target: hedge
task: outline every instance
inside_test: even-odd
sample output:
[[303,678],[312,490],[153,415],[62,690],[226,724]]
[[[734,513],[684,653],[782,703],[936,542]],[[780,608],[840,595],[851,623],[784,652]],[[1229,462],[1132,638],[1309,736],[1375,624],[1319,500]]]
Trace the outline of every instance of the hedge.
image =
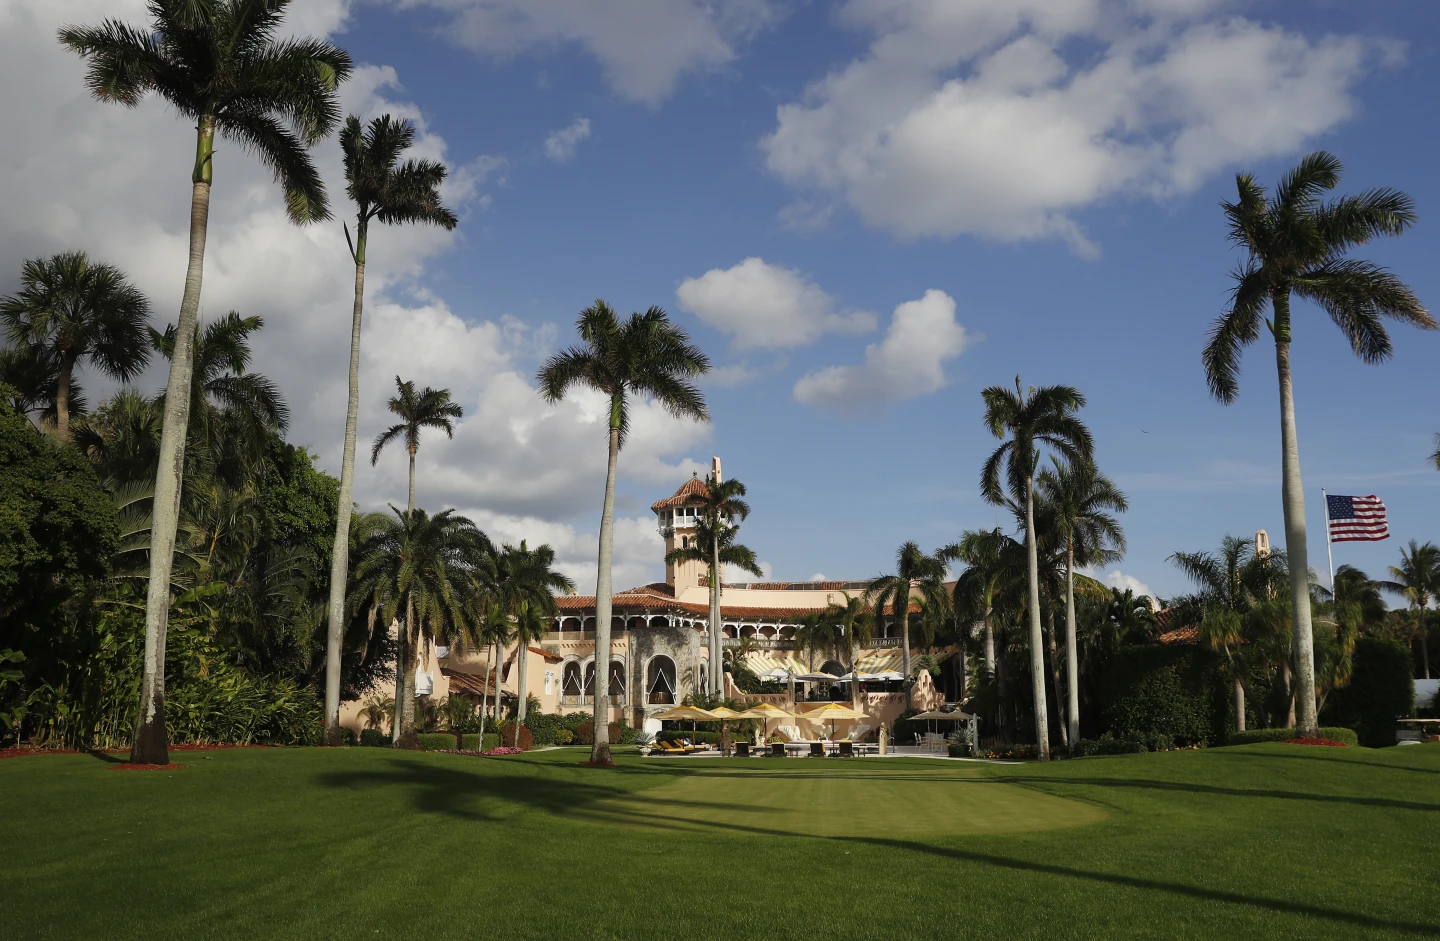
[[507,722],[501,729],[500,733],[501,743],[506,746],[520,748],[527,751],[534,747],[534,740],[532,732],[528,727],[511,722]]
[[1169,736],[1162,733],[1149,735],[1133,732],[1127,732],[1117,736],[1107,731],[1097,739],[1080,739],[1079,751],[1082,756],[1109,755],[1169,751],[1175,748],[1174,740]]
[[1216,744],[1223,740],[1227,717],[1227,684],[1214,666],[1214,656],[1203,649],[1137,645],[1122,648],[1106,667],[1102,708],[1105,729],[1120,739],[1128,734],[1156,742],[1167,736],[1175,745]]
[[[1262,729],[1230,733],[1227,745],[1241,745],[1271,742],[1283,742],[1297,737],[1296,728],[1284,728],[1280,729]],[[1321,727],[1317,730],[1319,738],[1337,741],[1350,746],[1357,746],[1359,742],[1356,732],[1352,729],[1341,727]]]
[[423,751],[455,750],[457,744],[455,734],[447,732],[437,733],[418,733],[418,748]]
[[360,746],[373,747],[391,747],[392,742],[390,735],[379,729],[368,728],[361,731],[359,742]]
[[692,743],[717,745],[721,744],[721,733],[717,731],[703,731],[693,732],[689,730],[664,730],[656,734],[656,741],[674,742],[683,739],[689,739]]
[[1393,746],[1396,742],[1396,718],[1413,714],[1414,704],[1413,661],[1409,649],[1401,642],[1372,637],[1362,637],[1357,640],[1353,658],[1353,672],[1348,686],[1333,691],[1327,699],[1323,718],[1336,724],[1355,728],[1360,743],[1370,747]]
[[[580,745],[594,745],[594,730],[593,721],[578,725],[573,728],[573,744]],[[608,724],[608,740],[611,745],[621,744],[623,731],[621,725],[612,722]]]

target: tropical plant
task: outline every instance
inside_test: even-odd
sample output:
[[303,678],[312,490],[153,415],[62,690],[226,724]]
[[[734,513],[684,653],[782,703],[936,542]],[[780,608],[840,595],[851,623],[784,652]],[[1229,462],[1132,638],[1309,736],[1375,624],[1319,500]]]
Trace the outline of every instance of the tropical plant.
[[875,617],[868,607],[863,596],[853,596],[842,590],[843,602],[831,602],[824,615],[837,629],[836,647],[843,651],[851,676],[852,708],[859,709],[859,689],[860,685],[857,662],[857,652],[872,644]]
[[414,124],[387,114],[373,119],[365,127],[355,115],[349,116],[340,134],[348,194],[356,207],[356,234],[350,249],[355,270],[346,423],[343,442],[339,505],[336,526],[336,550],[333,554],[327,620],[325,707],[327,744],[339,744],[340,673],[341,641],[345,616],[344,588],[350,563],[342,535],[347,532],[352,511],[354,465],[359,402],[359,363],[369,222],[373,219],[384,224],[427,223],[453,231],[459,220],[441,201],[438,188],[448,174],[444,165],[434,161],[410,159],[400,163],[402,155],[414,142]]
[[455,419],[463,418],[463,409],[459,404],[452,402],[450,390],[426,388],[417,392],[414,381],[403,381],[396,375],[397,394],[388,400],[387,409],[402,420],[380,433],[373,442],[371,457],[373,467],[387,445],[402,438],[409,461],[407,509],[413,509],[415,504],[415,462],[422,430],[426,428],[441,430],[453,439]]
[[146,330],[150,312],[148,300],[114,266],[92,263],[83,252],[70,252],[24,262],[20,291],[0,300],[0,320],[7,339],[18,347],[32,347],[31,362],[53,362],[53,380],[37,391],[55,410],[55,434],[62,440],[69,441],[75,368],[83,363],[123,382],[136,377],[148,362],[149,353]]
[[551,546],[542,545],[531,551],[523,540],[519,547],[504,545],[498,553],[487,554],[476,569],[476,583],[486,600],[499,608],[500,615],[510,620],[510,635],[517,644],[517,721],[524,723],[528,709],[527,688],[528,645],[539,641],[548,631],[557,609],[553,594],[574,592],[574,582],[554,569],[555,553]]
[[363,707],[361,713],[369,729],[382,729],[387,722],[393,722],[394,716],[394,699],[387,697],[372,696]]
[[[612,573],[615,484],[619,453],[629,428],[630,397],[649,396],[674,417],[708,422],[710,413],[694,379],[710,370],[710,360],[659,307],[650,307],[644,314],[634,313],[623,324],[605,301],[601,300],[582,311],[576,323],[582,345],[555,354],[544,363],[537,376],[542,398],[552,405],[562,401],[573,386],[585,387],[600,393],[608,400],[608,459],[598,547],[596,602],[596,650],[609,650],[612,610]],[[608,739],[608,697],[596,689],[592,763],[611,763]]]
[[463,605],[474,561],[492,552],[487,538],[471,521],[448,510],[430,516],[420,509],[401,511],[392,508],[396,519],[386,518],[358,549],[351,608],[372,607],[385,624],[395,623],[400,612],[408,612],[397,658],[397,721],[393,736],[398,747],[415,748],[414,696],[407,696],[403,678],[411,668],[411,653],[420,639],[452,635],[456,623],[464,619]]
[[[939,583],[945,578],[946,568],[943,559],[925,554],[915,542],[907,541],[897,551],[895,573],[879,576],[870,582],[864,595],[867,605],[872,606],[877,626],[882,620],[887,603],[892,607],[895,623],[901,628],[902,644],[902,671],[907,677],[911,675],[910,612],[912,590],[924,582]],[[912,691],[907,687],[907,708],[913,708]]]
[[1236,732],[1246,732],[1246,714],[1243,670],[1231,650],[1245,640],[1245,618],[1254,600],[1249,568],[1253,555],[1252,543],[1226,534],[1217,553],[1201,552],[1175,552],[1168,559],[1200,587],[1197,593],[1177,601],[1173,618],[1177,625],[1193,625],[1202,644],[1210,649],[1223,652],[1231,675],[1236,717]]
[[330,134],[339,118],[336,90],[352,69],[347,53],[320,39],[277,38],[289,0],[151,0],[147,6],[150,22],[139,28],[110,18],[97,26],[73,26],[60,29],[59,41],[88,61],[86,82],[96,99],[134,107],[153,92],[196,127],[187,272],[178,321],[178,339],[171,365],[155,491],[150,578],[146,606],[146,659],[132,760],[144,763],[168,763],[164,702],[165,628],[170,603],[169,588],[189,416],[194,334],[199,306],[217,131],[267,164],[284,190],[289,218],[298,225],[329,218],[323,184],[305,150]]
[[1128,505],[1125,495],[1092,462],[1054,463],[1054,467],[1039,474],[1040,493],[1047,506],[1049,522],[1064,549],[1065,571],[1067,702],[1067,744],[1073,756],[1079,745],[1079,658],[1075,604],[1075,566],[1102,566],[1118,561],[1125,551],[1125,538],[1121,526],[1112,514],[1126,511]]
[[998,528],[992,530],[964,531],[959,540],[941,550],[940,555],[947,561],[958,561],[966,567],[954,584],[952,603],[959,617],[978,617],[982,624],[984,673],[992,679],[996,671],[996,652],[993,616],[999,596],[1005,586],[1023,579],[1025,547]]
[[815,669],[815,660],[817,655],[823,657],[835,649],[840,636],[836,623],[828,617],[826,611],[809,611],[797,616],[794,621],[793,641],[796,649],[805,655],[807,668],[812,673]]
[[1017,376],[1014,392],[1002,386],[991,386],[981,393],[986,404],[985,425],[995,437],[1005,440],[982,466],[981,491],[991,504],[1023,506],[1028,570],[1028,605],[1037,753],[1041,760],[1049,760],[1048,719],[1043,681],[1044,671],[1040,606],[1040,583],[1038,557],[1038,536],[1035,526],[1035,476],[1040,446],[1049,447],[1068,464],[1089,463],[1094,449],[1090,433],[1074,413],[1086,403],[1083,395],[1069,386],[1031,387],[1024,391]]
[[1423,678],[1431,679],[1429,662],[1427,617],[1431,601],[1440,596],[1440,548],[1430,542],[1419,544],[1413,539],[1401,552],[1400,565],[1388,567],[1391,580],[1378,583],[1380,588],[1405,597],[1413,615],[1420,644]]
[[1225,405],[1236,400],[1241,351],[1259,338],[1264,309],[1268,303],[1273,318],[1265,321],[1274,339],[1280,394],[1282,453],[1282,493],[1294,628],[1295,659],[1300,691],[1297,735],[1313,738],[1317,730],[1313,640],[1308,579],[1308,551],[1290,358],[1292,335],[1291,295],[1297,295],[1321,307],[1345,335],[1356,355],[1367,364],[1389,360],[1393,348],[1384,323],[1386,317],[1426,329],[1440,327],[1409,287],[1380,265],[1347,257],[1348,251],[1381,235],[1399,235],[1417,220],[1411,198],[1398,191],[1382,187],[1322,203],[1321,196],[1339,185],[1341,163],[1329,153],[1313,152],[1282,177],[1271,196],[1248,174],[1237,174],[1237,201],[1223,204],[1230,226],[1230,240],[1245,251],[1245,258],[1235,270],[1229,309],[1214,322],[1202,357],[1211,394]]
[[[720,599],[724,566],[729,565],[759,577],[764,575],[753,550],[736,542],[739,524],[731,521],[744,519],[749,514],[749,506],[741,499],[745,494],[745,487],[737,480],[728,480],[717,484],[714,477],[709,476],[703,494],[691,494],[686,504],[699,507],[695,535],[689,544],[680,546],[666,554],[666,564],[694,561],[707,565],[710,612],[708,646],[711,664],[721,664],[721,630]],[[710,694],[717,695],[723,692],[723,670],[711,670],[708,678]]]
[[[59,366],[55,356],[44,347],[22,344],[16,346],[0,347],[0,385],[11,408],[24,414],[35,413],[41,427],[54,428],[58,419],[56,396],[59,380]],[[87,408],[87,401],[73,371],[67,393],[71,422],[83,416]]]

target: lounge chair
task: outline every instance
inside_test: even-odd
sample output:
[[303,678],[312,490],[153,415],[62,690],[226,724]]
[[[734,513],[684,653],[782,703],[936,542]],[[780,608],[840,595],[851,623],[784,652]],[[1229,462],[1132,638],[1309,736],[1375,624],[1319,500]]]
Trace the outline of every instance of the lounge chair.
[[751,743],[747,741],[738,741],[734,743],[734,753],[735,757],[750,757],[750,747]]
[[854,742],[847,740],[842,740],[838,742],[839,750],[839,757],[855,757]]
[[770,744],[770,756],[782,758],[786,757],[786,748],[784,742],[775,742]]
[[683,747],[667,741],[658,741],[653,745],[652,754],[671,755],[684,755],[689,752]]
[[825,757],[825,752],[823,743],[816,741],[809,742],[810,748],[809,757]]

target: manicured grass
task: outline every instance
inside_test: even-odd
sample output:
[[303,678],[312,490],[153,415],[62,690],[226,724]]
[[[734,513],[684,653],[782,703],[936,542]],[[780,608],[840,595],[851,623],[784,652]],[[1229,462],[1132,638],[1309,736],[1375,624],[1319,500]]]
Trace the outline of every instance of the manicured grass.
[[177,752],[181,772],[114,772],[97,757],[45,756],[0,760],[0,938],[418,938],[1124,938],[1323,938],[1435,936],[1440,933],[1440,745],[1373,751],[1272,745],[1008,766],[908,760],[739,761],[623,758],[616,770],[581,768],[576,748],[500,760],[367,749]]

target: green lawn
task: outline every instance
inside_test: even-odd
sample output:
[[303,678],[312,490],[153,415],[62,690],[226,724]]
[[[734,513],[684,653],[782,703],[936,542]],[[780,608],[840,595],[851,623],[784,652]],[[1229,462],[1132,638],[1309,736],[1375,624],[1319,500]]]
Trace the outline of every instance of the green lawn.
[[1440,745],[1372,750],[1261,746],[1004,766],[918,760],[731,761],[624,757],[616,770],[581,768],[576,748],[496,760],[362,748],[176,752],[186,771],[116,772],[94,756],[47,756],[0,760],[0,937],[17,939],[700,938],[1334,938],[1440,936]]

